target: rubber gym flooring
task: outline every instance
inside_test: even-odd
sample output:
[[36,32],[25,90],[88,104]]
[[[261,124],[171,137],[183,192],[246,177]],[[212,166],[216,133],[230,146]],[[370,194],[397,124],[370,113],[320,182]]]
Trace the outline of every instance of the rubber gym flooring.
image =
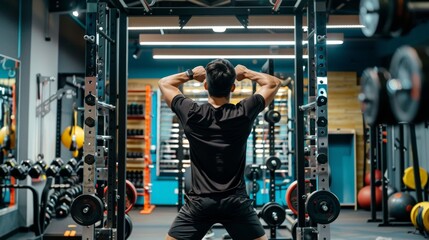
[[[378,227],[378,223],[368,223],[367,221],[370,217],[370,212],[366,211],[356,211],[349,209],[342,209],[340,216],[335,222],[331,224],[331,239],[340,240],[405,240],[424,239],[424,236],[416,232],[412,226],[400,226]],[[166,233],[177,212],[176,207],[158,207],[149,215],[141,215],[138,209],[133,210],[129,213],[133,221],[133,232],[128,240],[163,240]],[[34,238],[34,233],[18,233],[7,239],[21,240]],[[209,239],[216,240],[220,240],[226,232],[223,228],[214,227],[215,236]],[[285,228],[277,230],[277,238],[290,238],[290,233]],[[269,229],[266,229],[267,233],[269,237]]]

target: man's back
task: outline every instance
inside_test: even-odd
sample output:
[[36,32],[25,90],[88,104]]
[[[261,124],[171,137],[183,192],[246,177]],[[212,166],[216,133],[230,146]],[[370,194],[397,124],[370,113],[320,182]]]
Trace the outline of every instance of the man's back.
[[184,127],[185,133],[190,144],[190,153],[192,164],[192,171],[193,175],[192,188],[190,195],[209,195],[236,193],[240,193],[245,194],[245,187],[243,177],[246,155],[246,147],[247,139],[251,131],[253,123],[258,114],[265,106],[263,98],[258,94],[243,100],[237,104],[225,104],[218,108],[214,107],[208,103],[200,105],[189,99],[180,96],[173,100],[172,108],[178,115]]

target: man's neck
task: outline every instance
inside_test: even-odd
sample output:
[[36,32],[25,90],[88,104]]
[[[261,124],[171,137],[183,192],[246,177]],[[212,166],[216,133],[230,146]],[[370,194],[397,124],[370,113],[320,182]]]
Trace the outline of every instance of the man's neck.
[[217,108],[225,104],[229,103],[229,97],[216,97],[208,96],[208,103],[212,105],[213,107]]

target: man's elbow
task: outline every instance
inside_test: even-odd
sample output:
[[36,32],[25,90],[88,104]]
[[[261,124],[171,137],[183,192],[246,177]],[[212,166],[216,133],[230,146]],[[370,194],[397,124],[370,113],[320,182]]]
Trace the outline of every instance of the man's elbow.
[[273,81],[271,81],[270,87],[273,89],[279,89],[281,85],[281,83],[280,79],[279,79],[275,77],[274,76]]
[[161,78],[158,82],[158,86],[163,86],[164,85],[166,80],[164,79],[166,78]]

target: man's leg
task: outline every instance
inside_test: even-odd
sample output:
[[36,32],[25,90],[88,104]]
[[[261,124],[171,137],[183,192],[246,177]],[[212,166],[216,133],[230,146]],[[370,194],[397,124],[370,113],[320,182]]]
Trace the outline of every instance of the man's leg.
[[226,211],[232,213],[225,216],[228,218],[221,222],[233,240],[247,240],[251,239],[262,240],[266,240],[268,239],[263,228],[261,223],[252,205],[252,201],[245,197],[232,197],[227,199],[222,203]]
[[264,236],[254,239],[256,240],[268,240],[267,236],[265,235]]
[[167,234],[165,240],[176,240],[176,239],[172,237]]
[[208,222],[207,219],[202,219],[204,218],[199,217],[198,212],[194,209],[192,204],[186,203],[181,209],[178,214],[171,226],[167,235],[165,239],[168,240],[180,239],[193,240],[201,240],[213,224],[212,222]]

